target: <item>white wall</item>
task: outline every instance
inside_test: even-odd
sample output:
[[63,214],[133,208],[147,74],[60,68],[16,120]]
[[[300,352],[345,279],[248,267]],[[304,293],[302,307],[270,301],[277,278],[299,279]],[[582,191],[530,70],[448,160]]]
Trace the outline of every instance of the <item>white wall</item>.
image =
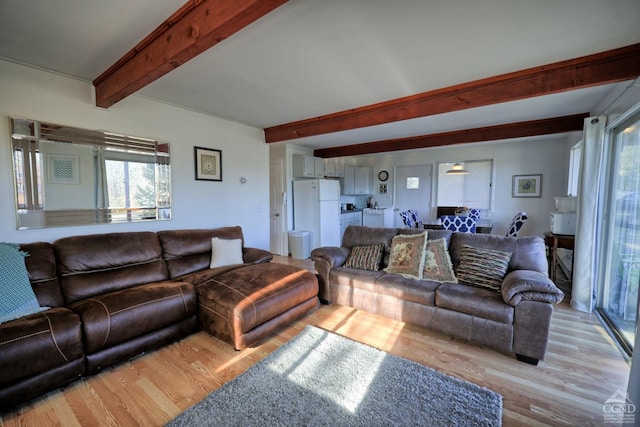
[[[496,234],[505,234],[508,226],[514,215],[521,210],[527,212],[529,219],[521,231],[520,236],[540,236],[549,229],[549,214],[555,207],[554,197],[565,195],[568,164],[567,137],[550,137],[536,140],[530,138],[503,142],[471,144],[461,146],[408,151],[384,155],[360,156],[356,158],[358,164],[373,167],[374,189],[377,189],[377,175],[379,170],[387,170],[390,174],[389,183],[391,191],[394,181],[393,176],[394,166],[403,166],[431,164],[436,172],[438,162],[451,162],[469,160],[493,159],[495,172],[493,194],[494,226],[492,232]],[[527,175],[530,174],[543,174],[541,198],[511,198],[512,175]],[[436,177],[434,176],[433,187],[432,206],[436,207]],[[435,210],[431,216],[435,219]]]
[[[0,241],[22,242],[47,241],[70,235],[127,231],[194,228],[206,228],[235,225],[242,226],[247,245],[269,250],[269,153],[262,130],[136,96],[131,96],[108,109],[94,107],[92,84],[6,61],[0,61],[0,201]],[[10,143],[9,116],[32,119],[90,129],[100,129],[170,142],[172,173],[173,217],[172,221],[42,229],[16,231],[15,208]],[[194,146],[222,149],[223,182],[194,181]],[[240,176],[248,179],[245,184],[240,184]]]

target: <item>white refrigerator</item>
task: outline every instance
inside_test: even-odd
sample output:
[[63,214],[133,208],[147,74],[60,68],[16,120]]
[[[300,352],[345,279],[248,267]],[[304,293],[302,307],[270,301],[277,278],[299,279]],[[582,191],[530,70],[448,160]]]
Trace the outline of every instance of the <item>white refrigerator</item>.
[[325,246],[340,246],[340,184],[338,180],[326,179],[313,179],[309,180],[299,180],[293,181],[294,220],[294,229],[298,231],[306,230],[310,231],[310,249]]

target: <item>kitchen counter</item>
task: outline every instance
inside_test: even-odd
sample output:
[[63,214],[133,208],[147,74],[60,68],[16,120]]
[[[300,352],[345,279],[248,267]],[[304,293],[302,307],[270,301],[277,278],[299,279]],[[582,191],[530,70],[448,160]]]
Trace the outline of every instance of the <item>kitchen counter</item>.
[[347,214],[357,212],[361,212],[365,209],[361,208],[356,208],[358,209],[346,210],[342,210],[342,208],[340,214]]

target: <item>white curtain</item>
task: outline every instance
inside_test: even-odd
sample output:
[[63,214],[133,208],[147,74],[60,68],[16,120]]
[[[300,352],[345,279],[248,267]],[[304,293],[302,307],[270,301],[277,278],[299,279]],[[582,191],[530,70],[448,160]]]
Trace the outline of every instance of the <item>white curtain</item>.
[[592,312],[595,300],[594,295],[597,267],[598,250],[596,237],[598,225],[599,212],[598,201],[601,188],[601,176],[604,165],[604,141],[606,120],[605,116],[586,118],[584,122],[583,149],[578,190],[577,220],[574,255],[573,282],[571,296],[571,308],[586,312]]

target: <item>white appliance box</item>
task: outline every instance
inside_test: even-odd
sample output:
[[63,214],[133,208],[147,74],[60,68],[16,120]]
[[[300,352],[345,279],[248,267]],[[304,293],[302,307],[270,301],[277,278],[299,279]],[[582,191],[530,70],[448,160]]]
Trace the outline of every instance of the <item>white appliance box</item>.
[[550,217],[550,224],[551,232],[555,234],[568,235],[575,235],[576,227],[576,213],[551,212]]

